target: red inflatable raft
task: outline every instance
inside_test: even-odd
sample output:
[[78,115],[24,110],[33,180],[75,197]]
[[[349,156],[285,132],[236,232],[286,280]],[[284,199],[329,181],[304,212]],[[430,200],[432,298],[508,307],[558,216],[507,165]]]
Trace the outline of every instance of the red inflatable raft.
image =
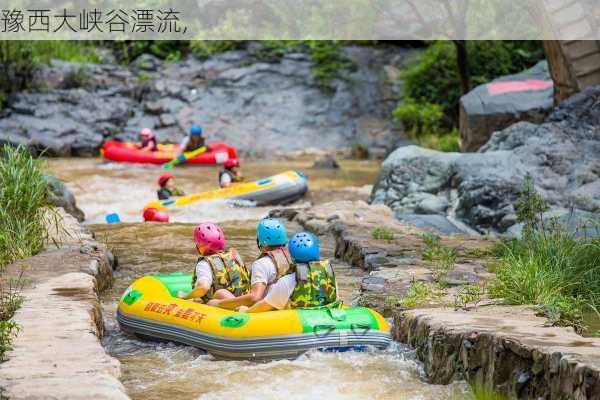
[[[181,147],[177,144],[158,144],[158,151],[151,152],[147,151],[141,151],[136,143],[113,141],[107,141],[102,145],[101,154],[105,159],[120,162],[158,164],[163,164],[172,160],[178,152]],[[231,158],[237,158],[237,153],[234,148],[223,143],[212,143],[208,145],[209,150],[186,161],[189,164],[221,164]]]

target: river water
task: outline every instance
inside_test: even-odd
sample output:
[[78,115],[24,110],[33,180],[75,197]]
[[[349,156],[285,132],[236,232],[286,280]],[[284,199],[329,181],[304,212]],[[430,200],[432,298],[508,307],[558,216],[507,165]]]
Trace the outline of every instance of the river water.
[[[133,280],[146,274],[192,270],[196,257],[192,236],[193,223],[208,219],[220,222],[230,246],[237,248],[246,261],[251,261],[257,254],[254,232],[256,221],[267,213],[270,208],[256,207],[236,207],[223,203],[204,204],[193,209],[171,215],[174,224],[140,223],[142,205],[154,198],[156,176],[160,173],[160,168],[104,163],[97,159],[54,159],[48,161],[48,169],[67,183],[77,197],[78,204],[84,211],[98,240],[106,243],[118,257],[119,263],[113,287],[101,296],[107,331],[103,341],[108,352],[122,362],[122,381],[132,399],[225,399],[296,400],[328,398],[333,400],[360,399],[456,399],[471,398],[466,383],[458,382],[447,386],[431,385],[424,382],[422,367],[415,359],[412,351],[397,342],[385,351],[334,353],[311,352],[297,359],[262,363],[217,360],[191,347],[173,344],[142,341],[121,333],[115,319],[115,313],[120,295]],[[374,182],[379,164],[369,161],[343,161],[341,171],[311,169],[312,160],[308,158],[291,161],[259,162],[244,163],[246,176],[251,179],[267,176],[288,169],[301,170],[309,176],[310,193],[304,201],[319,202],[353,198],[366,198],[369,189],[363,186]],[[215,188],[217,172],[216,168],[180,168],[175,171],[176,180],[185,191],[190,193]],[[352,303],[357,294],[358,284],[363,273],[337,260],[335,266],[341,296],[346,303]],[[103,223],[105,214],[117,212],[126,223],[108,225]],[[326,257],[333,257],[334,242],[322,237],[322,251]],[[300,227],[288,224],[289,233]]]

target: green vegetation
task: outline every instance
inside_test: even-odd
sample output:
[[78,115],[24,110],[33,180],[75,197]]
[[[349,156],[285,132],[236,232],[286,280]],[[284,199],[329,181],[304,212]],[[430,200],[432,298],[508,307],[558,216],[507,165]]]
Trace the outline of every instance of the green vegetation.
[[94,63],[99,61],[92,42],[80,41],[0,41],[0,110],[8,95],[14,92],[31,87],[34,73],[39,64],[48,62],[53,59],[60,59],[69,61]]
[[481,301],[486,292],[486,289],[484,285],[468,284],[460,287],[454,297],[454,305],[455,309],[467,309],[471,304],[475,309]]
[[434,278],[438,285],[444,286],[444,279],[448,272],[452,270],[458,258],[458,253],[456,249],[447,247],[441,244],[441,238],[435,234],[426,233],[421,236],[425,245],[422,255],[423,260],[432,262],[434,266],[433,271]]
[[405,296],[401,299],[400,305],[404,308],[409,309],[418,307],[424,305],[428,300],[436,295],[434,287],[430,284],[425,282],[413,280],[410,285]]
[[387,228],[383,227],[376,227],[378,228],[374,228],[371,232],[371,236],[375,239],[377,240],[381,240],[392,241],[394,238],[394,232],[391,230]]
[[[395,119],[402,124],[408,135],[420,145],[444,151],[455,151],[459,146],[459,138],[456,129],[458,125],[458,108],[461,91],[456,49],[451,41],[434,41],[406,68],[402,70],[400,76],[403,81],[404,99],[398,106],[394,112]],[[467,41],[467,47],[471,86],[483,84],[503,75],[520,72],[530,67],[543,58],[543,49],[540,42],[530,41]]]
[[5,270],[6,266],[16,260],[30,256],[40,251],[47,241],[48,234],[46,229],[44,208],[47,204],[47,185],[40,165],[23,147],[15,148],[5,145],[0,152],[0,360],[10,348],[10,341],[18,331],[18,327],[11,319],[22,300],[20,293],[23,283],[22,275],[15,278],[5,276]]
[[522,238],[504,242],[494,250],[501,256],[496,271],[496,278],[489,289],[491,294],[502,299],[506,304],[529,304],[536,305],[541,313],[549,318],[552,323],[563,326],[572,326],[580,332],[584,329],[583,316],[586,311],[597,311],[600,300],[600,238],[579,237],[555,220],[545,221],[542,214],[547,208],[547,203],[535,190],[530,180],[526,178],[517,207],[519,221],[525,224]]

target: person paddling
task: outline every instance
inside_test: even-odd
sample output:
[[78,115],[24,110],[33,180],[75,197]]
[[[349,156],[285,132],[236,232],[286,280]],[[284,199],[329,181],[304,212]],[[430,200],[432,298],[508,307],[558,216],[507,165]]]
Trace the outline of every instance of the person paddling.
[[247,294],[250,290],[250,280],[248,271],[239,253],[233,248],[225,252],[226,243],[224,234],[221,228],[213,223],[202,223],[195,228],[193,234],[196,248],[200,256],[195,267],[192,279],[192,291],[187,294],[181,291],[177,294],[179,298],[200,300],[205,303],[211,299],[218,299],[233,298]]
[[150,128],[143,128],[140,133],[140,143],[139,148],[143,151],[149,151],[153,152],[158,150],[157,142],[155,135]]
[[239,170],[240,164],[237,159],[227,159],[223,165],[223,169],[219,173],[219,184],[221,188],[227,187],[234,183],[242,182],[243,178]]
[[257,226],[257,244],[261,253],[257,260],[251,265],[251,288],[248,294],[231,298],[212,300],[207,304],[228,309],[236,309],[242,306],[251,306],[264,299],[264,307],[279,309],[285,308],[291,291],[288,286],[294,280],[281,279],[287,275],[293,275],[295,267],[286,247],[287,241],[287,234],[284,224],[277,219],[267,218],[260,221]]
[[157,192],[157,196],[159,200],[166,200],[174,196],[182,196],[186,194],[183,191],[175,187],[175,183],[173,174],[169,173],[165,173],[160,175],[157,182],[159,187]]

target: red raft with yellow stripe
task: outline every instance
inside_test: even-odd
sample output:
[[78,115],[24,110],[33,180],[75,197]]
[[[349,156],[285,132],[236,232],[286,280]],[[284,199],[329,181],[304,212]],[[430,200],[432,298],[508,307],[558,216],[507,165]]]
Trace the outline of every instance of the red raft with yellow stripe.
[[[113,161],[120,162],[151,164],[163,164],[172,161],[181,149],[180,144],[158,144],[158,150],[153,152],[140,150],[137,143],[114,141],[106,141],[103,145],[100,152],[103,158]],[[224,143],[213,143],[208,145],[208,150],[186,160],[186,164],[198,164],[202,165],[221,164],[230,159],[237,158],[237,152],[234,148]]]

